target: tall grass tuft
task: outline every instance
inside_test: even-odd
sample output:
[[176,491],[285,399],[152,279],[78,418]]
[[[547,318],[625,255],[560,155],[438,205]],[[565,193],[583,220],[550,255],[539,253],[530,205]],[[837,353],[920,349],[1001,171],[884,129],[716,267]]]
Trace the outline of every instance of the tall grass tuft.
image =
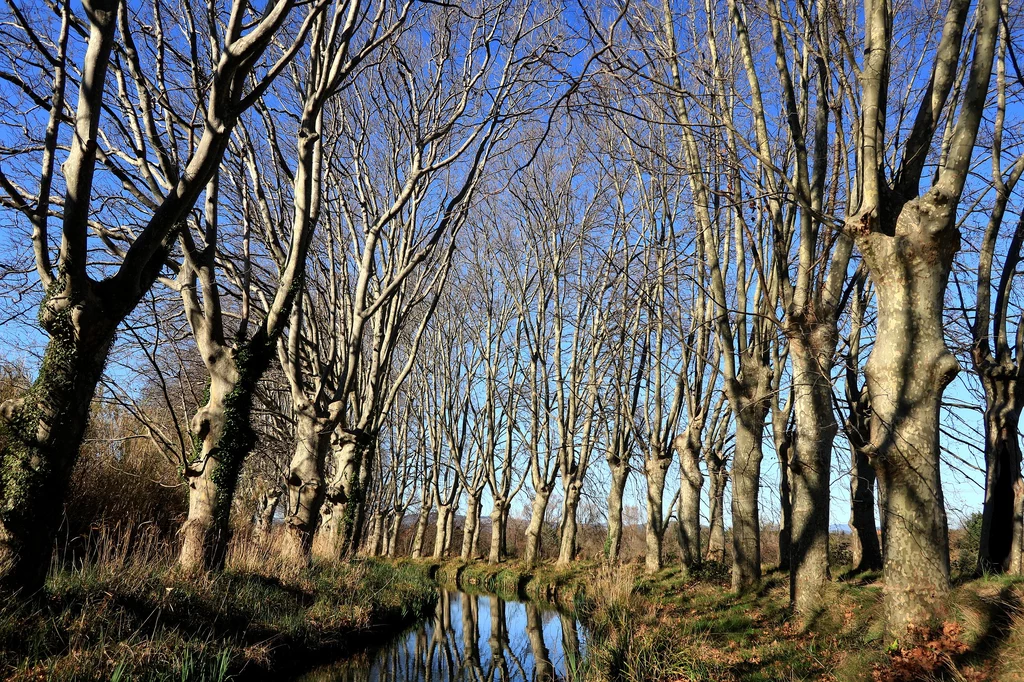
[[223,682],[243,672],[272,672],[292,659],[342,650],[387,623],[397,627],[430,610],[437,599],[430,579],[412,567],[370,560],[293,569],[278,558],[275,542],[263,543],[242,533],[232,541],[225,570],[216,576],[185,576],[175,569],[176,548],[158,532],[118,525],[96,528],[74,553],[66,553],[63,564],[54,564],[44,589],[37,595],[0,604],[0,678],[15,680],[114,680]]

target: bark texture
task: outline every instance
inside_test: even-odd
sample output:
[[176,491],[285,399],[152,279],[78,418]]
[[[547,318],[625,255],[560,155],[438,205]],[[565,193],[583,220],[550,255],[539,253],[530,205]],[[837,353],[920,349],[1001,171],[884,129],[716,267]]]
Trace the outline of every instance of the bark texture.
[[725,465],[724,456],[719,453],[709,450],[706,456],[709,475],[709,538],[705,556],[707,560],[722,563],[726,561],[726,545],[724,523],[724,512],[725,490],[728,479],[728,471]]
[[3,505],[0,509],[0,587],[33,591],[42,586],[48,566],[53,541],[61,521],[63,506],[53,501],[65,499],[71,475],[88,421],[91,403],[113,335],[105,334],[89,343],[80,336],[82,330],[73,307],[61,305],[55,308],[47,329],[51,336],[37,377],[28,393],[16,400],[8,401],[1,407],[0,444],[2,448],[0,489]]
[[536,492],[531,507],[531,517],[525,535],[525,547],[523,559],[524,563],[527,567],[536,566],[540,559],[543,523],[548,503],[553,490],[553,485],[543,485]]
[[768,409],[765,398],[770,377],[762,370],[759,378],[741,382],[743,397],[734,396],[731,400],[735,414],[735,451],[732,470],[732,512],[733,526],[732,545],[733,553],[732,586],[734,591],[743,592],[759,584],[761,577],[760,521],[758,496],[763,455],[763,438]]
[[326,458],[330,450],[330,434],[322,432],[323,426],[313,412],[313,406],[304,401],[293,405],[296,419],[294,452],[286,479],[288,505],[285,520],[285,532],[283,554],[296,565],[304,565],[309,560],[315,528],[325,496],[325,487],[322,477]]
[[1004,366],[990,365],[980,379],[986,395],[986,405],[984,418],[985,438],[986,484],[978,562],[978,572],[1007,572],[1017,575],[1021,573],[1022,532],[1022,503],[1024,499],[1024,479],[1021,474],[1022,456],[1018,433],[1022,405],[1017,368],[1007,361]]
[[488,558],[488,563],[495,564],[502,562],[507,558],[506,539],[507,525],[508,501],[495,498],[490,516],[491,524],[491,537]]
[[609,455],[608,459],[611,472],[611,483],[608,498],[608,535],[606,543],[605,554],[608,561],[615,563],[619,561],[621,549],[623,526],[623,497],[629,471],[628,461]]
[[178,563],[185,572],[215,571],[222,569],[230,538],[230,512],[242,464],[257,440],[249,422],[256,386],[269,361],[271,345],[262,332],[248,343],[240,344],[238,351],[231,350],[207,363],[210,374],[209,399],[193,418],[191,426],[194,442],[194,459],[185,469],[185,477],[189,490],[189,513],[182,530],[182,546]]
[[834,324],[828,314],[822,315],[823,320],[809,320],[790,313],[789,324],[800,328],[800,332],[790,335],[790,351],[793,369],[795,426],[796,430],[789,469],[792,483],[791,599],[798,612],[806,616],[821,608],[825,587],[829,579],[829,518],[831,459],[833,442],[838,429],[832,403],[830,371],[837,338]]
[[680,486],[678,512],[678,533],[683,567],[687,570],[699,566],[701,561],[701,529],[700,506],[704,478],[700,468],[700,441],[692,436],[688,428],[684,433],[676,437],[675,445],[680,461]]
[[363,496],[360,473],[365,451],[372,447],[373,441],[365,435],[345,433],[337,439],[332,448],[332,474],[328,482],[325,499],[322,505],[320,523],[313,540],[312,551],[314,556],[327,560],[338,560],[347,554],[352,548],[357,507]]
[[939,414],[942,392],[959,370],[959,364],[946,347],[943,326],[944,295],[953,259],[960,244],[951,198],[938,188],[906,204],[895,221],[894,236],[872,233],[861,240],[861,250],[872,274],[878,301],[877,334],[874,347],[864,371],[873,413],[870,455],[884,491],[883,509],[886,609],[890,631],[901,634],[909,624],[922,624],[946,615],[949,584],[948,535],[939,464]]
[[569,565],[576,558],[577,546],[578,522],[577,518],[578,508],[582,492],[583,481],[574,479],[566,491],[563,506],[563,516],[560,537],[560,544],[557,564],[563,566]]

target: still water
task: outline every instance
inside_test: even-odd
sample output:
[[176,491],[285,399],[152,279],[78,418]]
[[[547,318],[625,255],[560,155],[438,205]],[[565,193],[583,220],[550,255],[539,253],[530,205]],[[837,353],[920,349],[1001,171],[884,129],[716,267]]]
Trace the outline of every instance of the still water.
[[581,663],[585,648],[583,629],[574,617],[561,613],[550,605],[531,602],[506,601],[491,595],[473,595],[456,591],[442,591],[434,614],[413,628],[373,649],[341,662],[316,669],[299,678],[300,682],[552,682],[570,680]]

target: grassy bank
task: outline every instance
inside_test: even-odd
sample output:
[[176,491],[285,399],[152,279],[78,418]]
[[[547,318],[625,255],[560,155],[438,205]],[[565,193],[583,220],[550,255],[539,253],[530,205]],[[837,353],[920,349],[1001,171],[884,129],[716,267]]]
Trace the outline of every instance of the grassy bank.
[[801,624],[788,607],[788,575],[769,573],[760,590],[746,595],[731,594],[725,567],[709,567],[702,575],[686,577],[673,568],[652,577],[611,574],[588,581],[591,607],[588,619],[593,633],[587,680],[621,680],[632,682],[695,680],[775,681],[780,680],[835,680],[839,682],[911,682],[934,680],[1024,682],[1024,582],[997,578],[980,579],[956,586],[951,597],[951,619],[932,632],[918,632],[912,641],[894,642],[884,636],[882,616],[882,587],[877,575],[868,574],[831,584],[820,611]]
[[935,631],[917,633],[914,641],[892,642],[883,635],[882,586],[878,574],[864,574],[830,584],[823,608],[804,624],[794,617],[788,602],[788,575],[778,572],[769,573],[758,591],[742,595],[730,593],[728,567],[709,563],[699,573],[687,575],[672,567],[654,576],[645,576],[637,565],[611,567],[585,562],[563,570],[547,564],[530,570],[514,562],[493,566],[477,562],[411,562],[425,575],[435,578],[440,585],[553,602],[573,609],[589,628],[587,660],[582,679],[586,682],[635,682],[825,680],[841,682],[918,682],[927,680],[1024,682],[1024,581],[991,576],[956,585],[950,598],[950,620]]
[[579,608],[586,594],[586,581],[599,570],[600,564],[596,562],[578,562],[569,567],[557,567],[552,564],[543,564],[530,568],[518,562],[510,562],[494,565],[483,562],[466,562],[458,560],[440,562],[431,560],[409,561],[403,563],[414,567],[444,587],[456,587],[463,590],[491,593],[507,599],[527,599],[555,604],[565,608]]
[[242,680],[289,668],[297,662],[307,665],[321,656],[334,656],[365,641],[369,635],[403,626],[431,609],[436,601],[436,589],[422,572],[411,567],[369,560],[340,565],[319,565],[291,573],[251,552],[244,559],[234,558],[225,572],[212,578],[185,578],[176,574],[171,561],[151,559],[120,562],[109,557],[77,567],[52,572],[44,590],[30,600],[9,601],[0,607],[0,678],[15,680]]

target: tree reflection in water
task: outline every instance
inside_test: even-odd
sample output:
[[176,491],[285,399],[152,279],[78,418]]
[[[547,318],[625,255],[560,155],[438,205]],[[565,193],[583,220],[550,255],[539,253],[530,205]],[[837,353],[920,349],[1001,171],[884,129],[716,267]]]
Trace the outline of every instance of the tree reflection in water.
[[571,616],[559,612],[547,605],[530,602],[507,602],[495,596],[443,591],[433,616],[382,646],[336,664],[316,669],[299,678],[301,682],[570,682],[582,659],[585,645],[578,622]]

